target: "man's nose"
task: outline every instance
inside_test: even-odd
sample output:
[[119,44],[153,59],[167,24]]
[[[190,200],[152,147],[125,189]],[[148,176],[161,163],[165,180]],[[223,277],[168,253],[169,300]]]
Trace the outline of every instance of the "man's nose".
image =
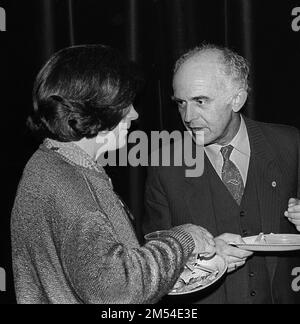
[[186,123],[190,123],[194,118],[195,120],[195,113],[194,108],[190,105],[192,104],[187,103],[185,113],[184,120]]

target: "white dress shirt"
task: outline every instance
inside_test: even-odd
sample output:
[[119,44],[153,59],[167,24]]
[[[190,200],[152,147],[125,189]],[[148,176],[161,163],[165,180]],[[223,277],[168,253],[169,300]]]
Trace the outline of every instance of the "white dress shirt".
[[[240,127],[236,135],[228,145],[232,145],[234,148],[230,156],[230,160],[236,165],[240,172],[245,186],[246,185],[247,175],[249,166],[250,156],[250,146],[248,134],[246,126],[242,116],[241,115],[241,120]],[[220,151],[222,146],[218,144],[212,144],[205,147],[205,151],[210,161],[220,178],[222,178],[221,174],[223,163],[223,159],[222,155]]]

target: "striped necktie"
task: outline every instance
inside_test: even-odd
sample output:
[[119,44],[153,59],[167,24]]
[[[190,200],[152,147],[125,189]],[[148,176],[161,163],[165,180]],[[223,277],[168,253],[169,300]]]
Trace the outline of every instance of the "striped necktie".
[[224,161],[222,169],[222,180],[223,182],[238,204],[240,205],[244,191],[244,185],[242,177],[236,165],[230,160],[230,156],[233,150],[234,149],[232,145],[227,145],[229,146],[222,147],[220,151],[223,157],[223,161]]

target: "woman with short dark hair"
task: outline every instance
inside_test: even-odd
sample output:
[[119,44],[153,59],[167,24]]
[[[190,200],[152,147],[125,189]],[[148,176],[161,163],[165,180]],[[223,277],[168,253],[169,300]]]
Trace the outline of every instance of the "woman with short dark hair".
[[43,137],[48,137],[63,142],[78,141],[83,137],[90,138],[95,137],[101,131],[114,129],[128,112],[128,108],[131,104],[135,96],[138,84],[138,80],[132,66],[121,57],[117,52],[106,46],[100,45],[86,45],[63,49],[55,54],[47,63],[39,73],[34,84],[33,95],[34,113],[29,119],[30,126]]
[[[110,180],[97,159],[105,151],[114,150],[125,145],[127,130],[138,115],[132,105],[138,84],[138,80],[131,65],[123,59],[115,49],[101,45],[83,45],[64,49],[53,55],[37,76],[33,92],[34,112],[28,120],[30,126],[44,141],[27,163],[18,188],[11,219],[13,265],[17,302],[22,303],[154,303],[171,290],[190,254],[202,252],[214,253],[214,245],[211,235],[200,227],[189,224],[180,226],[164,232],[164,236],[140,246],[131,223],[131,216],[114,191]],[[115,139],[107,144],[111,135]]]

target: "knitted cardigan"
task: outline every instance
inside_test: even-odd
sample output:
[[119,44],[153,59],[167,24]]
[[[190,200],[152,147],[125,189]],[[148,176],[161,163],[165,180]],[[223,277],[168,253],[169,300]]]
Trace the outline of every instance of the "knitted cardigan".
[[57,147],[48,147],[43,143],[26,165],[18,188],[12,213],[11,226],[13,269],[17,303],[96,303],[100,304],[117,303],[155,303],[172,288],[190,254],[194,248],[194,242],[191,236],[180,227],[168,232],[159,240],[153,240],[140,247],[130,221],[103,168],[98,165],[94,167],[81,149],[65,144],[72,154],[67,155]]

